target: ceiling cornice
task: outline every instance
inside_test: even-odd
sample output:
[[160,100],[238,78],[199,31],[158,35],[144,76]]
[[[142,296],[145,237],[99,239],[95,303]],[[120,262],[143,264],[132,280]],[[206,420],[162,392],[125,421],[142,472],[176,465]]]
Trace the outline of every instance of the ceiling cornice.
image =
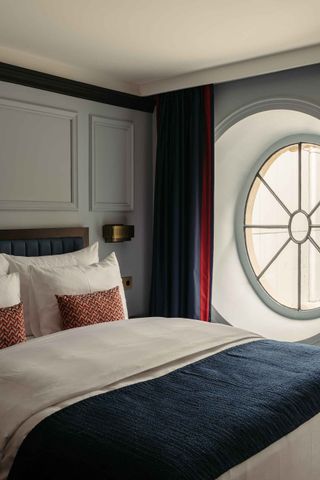
[[[103,82],[101,78],[90,72],[85,72],[70,66],[57,67],[46,60],[46,64],[40,61],[38,56],[37,68],[32,68],[35,64],[25,59],[23,64],[14,62],[15,64],[0,62],[0,80],[21,84],[96,101],[150,112],[153,107],[153,99],[147,100],[148,97],[160,93],[198,86],[211,83],[216,84],[277,72],[319,63],[320,59],[320,44],[312,46],[214,67],[143,84],[125,84],[114,79],[105,78]],[[137,101],[141,96],[141,102]],[[133,106],[127,107],[128,103]]]
[[139,92],[141,96],[145,96],[208,84],[212,83],[214,84],[227,82],[290,69],[320,63],[320,44],[316,45],[284,52],[229,64],[210,68],[182,75],[176,77],[143,84],[139,88]]
[[44,73],[57,76],[63,78],[101,87],[134,95],[139,95],[138,86],[132,83],[126,82],[114,77],[104,70],[98,70],[94,68],[85,68],[69,64],[46,57],[41,56],[28,52],[6,47],[0,45],[0,58],[1,62]]
[[0,80],[8,82],[27,86],[57,93],[76,97],[98,102],[146,112],[152,112],[154,108],[154,101],[153,97],[143,97],[113,90],[108,89],[98,86],[64,78],[46,73],[28,69],[14,65],[0,62]]

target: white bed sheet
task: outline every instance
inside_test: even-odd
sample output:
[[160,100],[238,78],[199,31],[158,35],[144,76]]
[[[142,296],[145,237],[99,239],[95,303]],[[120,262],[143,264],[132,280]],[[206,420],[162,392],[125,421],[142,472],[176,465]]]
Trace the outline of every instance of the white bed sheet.
[[[146,318],[126,320],[70,330],[35,339],[0,351],[0,480],[5,480],[18,448],[29,431],[46,416],[84,398],[163,375],[182,366],[236,345],[258,340],[259,336],[233,327],[181,319]],[[220,476],[218,480],[315,480],[320,478],[320,414],[293,432],[251,458]]]

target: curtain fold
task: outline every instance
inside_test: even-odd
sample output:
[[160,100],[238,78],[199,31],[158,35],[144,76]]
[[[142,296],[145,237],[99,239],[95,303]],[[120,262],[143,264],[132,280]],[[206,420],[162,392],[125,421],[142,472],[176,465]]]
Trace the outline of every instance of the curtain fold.
[[150,314],[154,316],[185,317],[210,321],[213,253],[213,217],[214,155],[213,140],[214,136],[213,115],[213,85],[200,87],[159,95],[157,103],[157,144],[154,213],[153,252],[150,309]]

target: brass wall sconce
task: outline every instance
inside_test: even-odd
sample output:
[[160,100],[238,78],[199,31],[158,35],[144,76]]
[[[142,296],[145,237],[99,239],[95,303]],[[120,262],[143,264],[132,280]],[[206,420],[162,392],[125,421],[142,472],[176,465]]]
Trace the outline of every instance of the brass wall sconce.
[[103,237],[106,243],[117,243],[126,241],[130,241],[134,236],[134,225],[113,224],[113,225],[108,224],[103,226]]

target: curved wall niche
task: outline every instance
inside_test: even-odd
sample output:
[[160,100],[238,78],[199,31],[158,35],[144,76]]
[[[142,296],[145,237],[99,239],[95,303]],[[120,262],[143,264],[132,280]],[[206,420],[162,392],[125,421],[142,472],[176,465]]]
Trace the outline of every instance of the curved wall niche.
[[320,137],[320,108],[310,103],[294,99],[272,99],[255,103],[235,112],[216,127],[216,165],[215,208],[215,242],[213,296],[213,307],[226,321],[234,326],[256,332],[267,337],[282,340],[296,341],[308,339],[312,342],[317,342],[320,329],[320,318],[309,320],[302,320],[287,318],[272,310],[262,301],[252,287],[242,266],[238,251],[235,230],[239,215],[239,205],[248,185],[248,179],[257,170],[259,160],[270,147],[285,138],[304,136]]

